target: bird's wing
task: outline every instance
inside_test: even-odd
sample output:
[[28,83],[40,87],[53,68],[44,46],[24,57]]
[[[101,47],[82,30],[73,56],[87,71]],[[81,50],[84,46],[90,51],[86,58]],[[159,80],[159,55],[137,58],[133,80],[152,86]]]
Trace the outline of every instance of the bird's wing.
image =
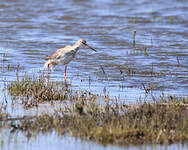
[[62,49],[56,57],[56,59],[57,59],[61,58],[66,57],[66,58],[74,55],[74,50],[73,52],[72,46],[66,46],[66,47]]
[[46,60],[53,59],[57,57],[58,57],[59,53],[65,48],[61,48],[59,49],[51,56],[46,56]]
[[63,48],[58,49],[50,58],[52,59],[56,58],[54,59],[58,59],[58,58],[63,56],[65,53],[71,49],[71,45],[70,47],[69,45]]
[[65,48],[61,48],[57,50],[51,57],[51,58],[55,58],[59,57],[59,56],[61,53]]

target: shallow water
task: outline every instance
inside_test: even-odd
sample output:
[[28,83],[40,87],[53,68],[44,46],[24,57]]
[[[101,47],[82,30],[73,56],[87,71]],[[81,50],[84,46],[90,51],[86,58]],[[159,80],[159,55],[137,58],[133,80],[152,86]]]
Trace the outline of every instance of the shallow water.
[[94,149],[103,150],[125,150],[123,149],[132,150],[141,150],[139,149],[148,150],[177,150],[181,149],[182,150],[186,150],[188,147],[187,145],[175,144],[173,144],[169,146],[156,145],[152,145],[148,146],[149,145],[137,146],[121,147],[109,145],[106,146],[98,144],[93,142],[89,142],[71,137],[67,135],[59,137],[59,136],[55,134],[55,132],[43,134],[40,133],[36,136],[30,137],[32,138],[27,139],[24,134],[19,132],[17,133],[10,134],[10,131],[6,130],[1,131],[0,129],[0,137],[6,135],[6,138],[2,139],[1,137],[0,140],[0,148],[3,150],[12,149],[17,150],[22,149],[33,150],[38,149],[43,150],[50,149],[48,150],[55,149],[61,149],[72,150],[76,149],[83,150],[83,149],[90,150],[96,150]]
[[[97,49],[96,53],[89,50],[83,47],[79,51],[76,57],[68,66],[68,82],[76,89],[86,89],[99,94],[104,95],[109,93],[111,97],[117,97],[128,103],[134,103],[140,98],[145,98],[145,92],[143,84],[146,88],[153,85],[152,95],[158,96],[162,93],[188,97],[188,22],[187,18],[188,14],[188,1],[184,0],[178,0],[166,1],[158,0],[152,1],[146,0],[118,1],[108,0],[72,0],[68,1],[48,0],[27,1],[21,0],[0,0],[0,53],[2,56],[0,60],[0,89],[4,88],[4,85],[11,81],[16,79],[16,73],[18,69],[20,76],[22,71],[31,74],[40,74],[44,72],[43,65],[45,62],[45,56],[53,54],[57,49],[65,46],[74,44],[79,38],[84,38],[89,45]],[[57,66],[54,71],[50,71],[50,81],[63,81],[64,66]],[[7,110],[12,114],[27,114],[19,105],[15,108]],[[133,31],[136,30],[136,43],[134,47],[133,43]],[[10,96],[3,93],[0,97],[6,98],[10,103]]]
[[[65,46],[74,44],[79,38],[83,38],[87,40],[89,45],[97,49],[97,54],[85,48],[81,48],[76,57],[68,66],[68,81],[79,88],[89,88],[94,92],[100,92],[105,88],[114,96],[121,96],[121,98],[131,102],[145,93],[142,84],[145,84],[146,87],[153,83],[155,84],[155,92],[158,96],[162,91],[170,94],[187,95],[188,91],[188,43],[187,39],[188,35],[187,7],[188,1],[182,1],[165,2],[161,1],[149,1],[145,0],[128,2],[103,0],[104,1],[92,0],[88,1],[76,0],[67,1],[49,0],[43,2],[42,0],[25,2],[24,0],[4,0],[0,2],[0,14],[1,22],[0,26],[1,46],[0,44],[1,53],[7,52],[3,66],[20,64],[26,72],[35,73],[40,70],[43,71],[44,56],[53,54],[57,49]],[[58,66],[50,75],[51,80],[63,80],[63,76],[64,66]],[[9,81],[15,79],[15,71],[1,71],[0,77],[2,81],[8,76]],[[133,31],[136,30],[136,46],[133,48]],[[143,47],[148,48],[145,55]],[[131,69],[135,70],[130,74],[127,72]],[[161,76],[155,74],[163,73]],[[154,71],[154,73],[145,73]],[[89,77],[91,80],[89,86]],[[102,68],[104,69],[105,73],[103,73]]]

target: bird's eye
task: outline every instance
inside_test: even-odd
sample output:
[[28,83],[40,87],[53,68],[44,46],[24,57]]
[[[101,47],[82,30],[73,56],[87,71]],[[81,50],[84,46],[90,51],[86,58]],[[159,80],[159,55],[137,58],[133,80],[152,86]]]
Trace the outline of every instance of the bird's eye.
[[81,42],[84,44],[86,44],[86,41]]

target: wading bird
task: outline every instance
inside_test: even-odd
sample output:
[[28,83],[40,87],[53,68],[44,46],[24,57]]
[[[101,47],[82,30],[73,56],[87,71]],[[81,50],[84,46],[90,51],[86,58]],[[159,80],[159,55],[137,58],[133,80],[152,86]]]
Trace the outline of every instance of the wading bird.
[[69,45],[63,48],[58,49],[52,56],[47,56],[46,58],[47,62],[44,64],[44,68],[47,68],[47,79],[48,81],[49,66],[51,66],[51,68],[52,68],[59,64],[65,65],[64,75],[64,79],[66,82],[66,77],[67,65],[75,56],[76,52],[79,50],[80,46],[84,45],[85,46],[89,48],[94,51],[96,51],[95,49],[87,45],[85,40],[83,39],[78,40],[73,46],[71,46]]

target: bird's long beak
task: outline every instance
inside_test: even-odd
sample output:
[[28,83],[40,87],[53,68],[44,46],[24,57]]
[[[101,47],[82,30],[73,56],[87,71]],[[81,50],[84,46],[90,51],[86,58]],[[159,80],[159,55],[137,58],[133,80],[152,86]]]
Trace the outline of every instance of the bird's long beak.
[[96,50],[88,45],[84,43],[82,44],[84,45],[92,50],[96,52]]

